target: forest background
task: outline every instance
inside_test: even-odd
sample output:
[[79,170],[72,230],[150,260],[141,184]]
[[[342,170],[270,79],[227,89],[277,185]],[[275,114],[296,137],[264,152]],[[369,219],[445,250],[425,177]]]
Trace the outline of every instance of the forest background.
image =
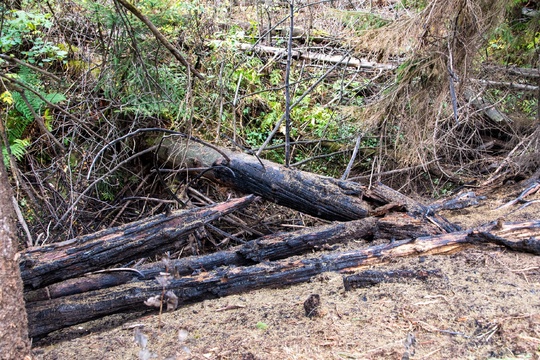
[[[443,0],[247,2],[141,0],[130,4],[123,1],[15,1],[0,4],[0,101],[3,160],[14,196],[18,220],[19,250],[65,240],[183,207],[221,201],[233,196],[230,191],[158,162],[136,130],[161,128],[193,136],[213,144],[250,153],[298,169],[366,184],[381,181],[401,192],[430,199],[447,196],[468,187],[501,186],[539,178],[540,96],[540,25],[537,1]],[[267,218],[261,227],[264,233],[313,224],[316,220],[267,204],[257,207],[258,219]],[[214,248],[212,241],[194,243],[178,252],[184,255],[206,253]]]

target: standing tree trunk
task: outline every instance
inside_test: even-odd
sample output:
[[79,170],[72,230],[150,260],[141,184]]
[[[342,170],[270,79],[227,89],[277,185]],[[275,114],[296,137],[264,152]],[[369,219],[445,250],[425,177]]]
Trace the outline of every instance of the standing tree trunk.
[[30,350],[30,343],[28,337],[27,315],[23,298],[23,287],[19,269],[17,249],[17,241],[13,216],[13,206],[11,200],[11,192],[4,164],[0,159],[0,281],[0,359],[4,360],[21,359],[31,359]]

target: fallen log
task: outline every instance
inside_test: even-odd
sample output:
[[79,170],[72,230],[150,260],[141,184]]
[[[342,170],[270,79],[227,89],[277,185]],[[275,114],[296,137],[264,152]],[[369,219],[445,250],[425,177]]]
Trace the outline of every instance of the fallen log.
[[250,265],[264,261],[273,261],[313,251],[326,249],[330,246],[339,243],[345,243],[353,239],[355,240],[376,238],[381,239],[401,239],[432,235],[439,233],[438,228],[422,221],[402,213],[395,213],[380,219],[371,217],[359,220],[302,229],[294,232],[273,234],[254,240],[227,250],[199,256],[192,256],[174,260],[149,264],[136,268],[137,272],[131,272],[127,269],[96,274],[89,274],[82,277],[70,279],[35,290],[25,292],[25,298],[26,302],[42,301],[120,285],[136,279],[153,279],[164,271],[170,272],[175,276],[183,276],[192,274],[196,272],[213,270],[221,266],[241,266]]
[[[345,66],[354,67],[359,69],[372,70],[378,70],[382,71],[387,70],[395,70],[399,66],[395,64],[379,63],[357,58],[350,56],[330,55],[308,51],[292,50],[291,54],[293,59],[300,60],[305,60],[316,61],[335,64],[342,64]],[[235,47],[243,51],[250,51],[262,54],[278,55],[287,56],[287,50],[288,49],[262,45],[256,45],[244,43],[236,43]],[[224,42],[215,40],[213,44],[217,46],[229,45]]]
[[224,296],[265,287],[281,287],[307,281],[315,275],[328,271],[351,272],[372,264],[379,264],[398,257],[423,254],[439,254],[453,252],[469,244],[484,243],[495,243],[517,250],[540,254],[540,241],[535,238],[540,235],[540,220],[518,223],[497,223],[489,224],[478,229],[398,241],[365,249],[333,253],[318,257],[303,259],[288,259],[248,266],[219,268],[213,271],[175,278],[171,276],[165,287],[154,280],[139,281],[112,288],[27,304],[30,337],[39,337],[59,329],[84,322],[118,312],[145,310],[145,300],[158,297],[166,290],[179,299],[183,303]]
[[242,192],[255,194],[281,205],[327,220],[347,221],[360,219],[373,214],[379,216],[377,206],[390,204],[401,205],[411,214],[427,218],[445,231],[450,232],[459,230],[459,228],[420,203],[380,183],[369,189],[356,182],[335,179],[293,169],[247,154],[235,152],[222,148],[210,147],[180,136],[172,137],[147,138],[149,145],[158,145],[158,157],[172,168],[203,169],[205,177]]
[[193,168],[211,170],[204,172],[204,176],[245,193],[255,194],[281,205],[324,219],[331,220],[346,221],[360,219],[368,216],[370,206],[362,199],[364,190],[360,184],[348,181],[339,180],[293,169],[243,153],[235,152],[226,149],[210,147],[204,145],[179,136],[174,137],[168,136],[148,139],[152,145],[159,145],[158,157],[174,168]]
[[223,203],[188,210],[176,211],[169,214],[162,214],[139,221],[108,229],[66,241],[30,249],[22,253],[19,261],[23,282],[26,289],[41,287],[90,272],[102,269],[117,263],[153,255],[173,247],[179,241],[185,240],[187,235],[207,223],[249,204],[256,198],[252,194],[245,197],[231,200]]

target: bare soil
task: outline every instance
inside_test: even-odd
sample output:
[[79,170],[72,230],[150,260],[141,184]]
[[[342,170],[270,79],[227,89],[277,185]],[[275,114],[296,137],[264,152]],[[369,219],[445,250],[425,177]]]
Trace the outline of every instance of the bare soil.
[[[308,283],[280,289],[266,289],[182,306],[175,312],[137,317],[116,316],[57,332],[35,344],[34,351],[38,359],[448,359],[540,359],[540,258],[534,255],[512,252],[496,246],[474,246],[450,255],[427,256],[398,259],[377,267],[378,270],[414,269],[439,270],[444,276],[430,278],[426,281],[408,279],[379,284],[373,287],[344,291],[342,274],[328,273],[315,277]],[[536,203],[522,209],[518,205],[499,211],[492,210],[518,195],[505,189],[504,194],[494,194],[480,206],[442,214],[466,229],[501,218],[512,221],[540,218],[540,204]],[[320,294],[322,311],[319,317],[307,318],[302,304],[312,294]],[[540,195],[535,195],[528,200],[539,199]]]

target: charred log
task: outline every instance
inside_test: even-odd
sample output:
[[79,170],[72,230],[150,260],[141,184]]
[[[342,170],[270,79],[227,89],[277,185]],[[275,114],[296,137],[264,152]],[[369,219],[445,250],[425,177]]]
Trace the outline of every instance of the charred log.
[[165,263],[160,262],[138,267],[136,272],[118,271],[96,274],[89,274],[82,277],[70,279],[25,293],[25,300],[29,302],[46,300],[120,285],[138,279],[152,279],[164,271],[172,273],[175,277],[189,275],[195,273],[213,270],[221,266],[243,266],[265,261],[272,261],[306,253],[312,251],[328,250],[335,244],[363,239],[368,241],[373,238],[401,239],[432,235],[439,233],[438,228],[404,214],[393,214],[381,219],[369,218],[343,223],[339,223],[304,229],[293,232],[268,235],[227,250],[205,255],[188,257],[175,260],[169,260]]
[[[528,251],[540,255],[540,242],[536,238],[540,233],[540,220],[530,222],[503,224],[491,224],[479,229],[425,237],[409,240],[394,241],[390,243],[359,250],[331,253],[318,257],[303,259],[288,259],[248,266],[219,268],[213,271],[175,278],[171,276],[165,289],[172,292],[183,303],[224,296],[265,287],[280,287],[308,281],[315,275],[330,271],[346,272],[355,271],[369,265],[379,264],[394,258],[423,254],[438,254],[452,252],[470,244],[487,243],[501,244],[512,249]],[[30,323],[30,336],[39,337],[58,329],[118,312],[144,310],[146,306],[144,302],[161,294],[165,290],[156,280],[146,280],[122,285],[111,288],[44,301],[29,303],[27,307]]]
[[174,247],[178,241],[184,241],[187,235],[209,222],[251,203],[256,198],[251,195],[246,197],[206,207],[174,212],[170,215],[164,214],[66,241],[28,250],[21,254],[20,265],[23,281],[26,289],[41,287],[90,272],[102,269],[117,263],[153,255]]

